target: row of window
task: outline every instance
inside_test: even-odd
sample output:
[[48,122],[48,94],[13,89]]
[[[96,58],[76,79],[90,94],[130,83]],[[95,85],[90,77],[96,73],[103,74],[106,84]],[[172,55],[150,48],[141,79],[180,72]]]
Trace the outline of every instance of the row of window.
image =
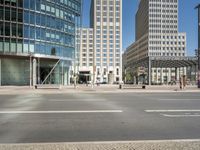
[[153,35],[148,36],[151,38],[149,39],[162,39],[160,38],[172,40],[175,39],[182,40],[180,39],[185,39],[185,36],[167,36]]
[[[114,16],[114,12],[108,12],[110,13],[106,12],[101,13],[103,12],[96,12],[96,16],[101,17],[102,16],[106,17],[104,16],[108,16],[113,17]],[[117,17],[120,17],[120,12],[115,12],[115,16]]]
[[49,28],[53,28],[55,30],[59,30],[65,32],[67,32],[71,34],[75,34],[75,28],[74,24],[68,22],[64,20],[58,19],[54,17],[50,16],[37,13],[36,13],[25,11],[24,14],[24,23],[36,25],[45,27]]
[[173,23],[177,24],[178,23],[177,19],[172,18],[174,19],[171,18],[169,19],[165,20],[167,19],[161,19],[163,20],[159,19],[150,19],[150,23],[149,21],[150,25],[152,23],[156,24],[155,23],[161,24],[161,22],[164,23]]
[[[23,0],[0,0],[0,5],[12,6],[17,7],[15,6],[19,7],[23,7]],[[25,0],[25,1],[26,1],[27,0]]]
[[157,2],[170,3],[177,3],[177,0],[151,0],[152,4],[153,2]]
[[[106,21],[110,22],[114,22],[114,19],[113,18],[109,18],[109,19],[105,17],[106,18],[102,18],[102,22],[108,22]],[[99,17],[97,17],[96,20],[97,22],[101,22],[101,18]],[[115,18],[115,22],[120,22],[120,18]]]
[[185,42],[181,42],[171,41],[172,42],[166,41],[162,41],[164,42],[158,41],[151,41],[148,43],[153,44],[159,44],[163,43],[161,44],[173,45],[177,45],[178,43],[178,46],[183,45],[185,45]]
[[17,22],[23,22],[23,10],[21,9],[19,9],[7,7],[0,6],[0,20],[3,20]]
[[[69,8],[76,11],[80,12],[81,8],[80,6],[80,2],[79,2],[72,0],[54,0],[48,1],[50,0],[42,1],[41,3],[41,0],[24,0],[24,8],[27,9],[35,10],[40,11],[41,9],[45,10],[45,6],[49,8],[46,8],[48,12],[48,9],[50,9],[50,7],[56,6],[58,8],[59,6],[59,9],[65,8]],[[41,4],[43,5],[40,5]]]
[[[97,5],[96,8],[97,11],[101,11],[99,10],[104,11],[114,11],[114,7],[112,6],[105,6],[101,7],[100,5]],[[120,11],[120,7],[116,5],[115,10],[116,11]]]
[[149,27],[152,28],[161,28],[162,27],[163,28],[176,29],[179,27],[176,25],[166,25],[154,24],[150,24]]
[[[185,56],[185,53],[162,53],[162,56]],[[151,55],[149,56],[161,56],[161,53],[157,53],[152,52],[148,53]]]
[[[120,31],[116,31],[114,32],[111,30],[112,31],[103,30],[103,34],[106,35],[109,33],[110,34],[114,34],[115,32],[115,34],[119,35],[120,33]],[[96,34],[101,34],[101,31],[100,30],[96,30]]]
[[174,32],[174,34],[178,33],[177,29],[163,30],[165,29],[161,30],[156,30],[150,29],[149,32],[152,33],[165,33],[170,34],[168,33],[173,34]]
[[168,9],[169,8],[173,9],[171,8],[177,8],[178,7],[176,2],[175,4],[172,3],[168,3],[164,4],[163,2],[163,4],[159,3],[161,4],[151,3],[150,2],[149,7],[157,8],[155,7],[162,7],[163,9],[166,8]]
[[160,12],[165,13],[177,13],[177,9],[165,10],[166,9],[161,10],[161,9],[152,8],[149,10],[151,14],[152,12],[155,13],[162,13]]
[[[110,66],[114,66],[114,64],[112,63],[103,63],[101,66],[101,63],[96,63],[97,68],[98,67],[103,66],[105,67]],[[120,65],[120,63],[116,63],[115,65],[119,67]],[[99,75],[100,75],[100,74],[99,73]]]
[[4,38],[6,39],[0,38],[0,52],[15,53],[37,53],[46,55],[50,55],[59,56],[68,57],[72,58],[72,57],[74,54],[74,48],[52,44],[51,43],[37,42],[27,40],[17,39],[19,40],[14,39]]
[[[112,5],[114,4],[114,0],[109,0],[111,1],[106,0],[102,1],[101,0],[97,0],[96,3],[97,5],[101,5],[101,1],[103,5],[109,5],[107,4]],[[116,5],[120,5],[120,1],[118,0],[116,0],[115,3]]]
[[75,42],[74,41],[74,36],[64,33],[58,31],[50,30],[43,28],[36,28],[33,26],[29,26],[25,25],[24,28],[24,38],[31,39],[41,40],[53,42],[59,43],[64,45],[73,46],[74,46]]
[[16,37],[23,37],[23,25],[21,24],[7,22],[3,23],[5,22],[0,22],[0,36],[12,36],[13,38]]
[[6,39],[0,38],[0,52],[15,53],[25,53],[27,54],[31,52],[32,53],[37,53],[47,55],[52,55],[57,56],[68,57],[72,58],[73,57],[73,53],[74,49],[70,47],[62,46],[49,43],[41,42],[37,42],[26,40],[22,41],[24,40],[18,39],[19,40],[14,39],[4,38]]
[[176,20],[177,16],[178,15],[172,15],[174,14],[170,15],[166,15],[156,14],[149,14],[149,17],[152,18],[162,18],[160,17],[165,18],[171,18],[171,19],[175,18]]

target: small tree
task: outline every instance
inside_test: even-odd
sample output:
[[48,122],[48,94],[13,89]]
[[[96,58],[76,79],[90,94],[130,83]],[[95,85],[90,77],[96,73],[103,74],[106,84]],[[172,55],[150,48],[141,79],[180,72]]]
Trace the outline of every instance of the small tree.
[[126,81],[132,81],[133,75],[132,76],[131,72],[127,72],[126,75]]

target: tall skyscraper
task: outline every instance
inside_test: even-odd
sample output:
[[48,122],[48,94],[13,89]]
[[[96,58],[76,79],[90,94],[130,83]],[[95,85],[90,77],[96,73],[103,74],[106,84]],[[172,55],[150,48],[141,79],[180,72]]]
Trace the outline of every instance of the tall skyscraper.
[[122,59],[121,55],[122,49],[122,0],[92,0],[90,14],[91,15],[90,22],[90,27],[94,29],[94,64],[95,81],[105,82],[108,83],[112,83],[116,81],[121,81],[122,71]]
[[140,40],[141,46],[141,48],[137,50],[142,53],[141,54],[141,55],[146,56],[185,56],[186,54],[186,34],[184,33],[179,33],[178,30],[178,0],[141,0],[139,6],[136,16],[136,42]]
[[77,31],[77,45],[80,46],[80,50],[77,57],[77,64],[80,64],[77,67],[79,74],[79,82],[81,83],[85,83],[89,81],[93,81],[93,77],[94,77],[93,73],[94,73],[93,69],[94,69],[93,65],[94,57],[94,52],[93,47],[94,49],[93,42],[94,44],[93,37],[93,29],[91,28],[79,28]]
[[[135,42],[127,48],[126,52],[127,64],[129,64],[129,68],[131,68],[131,64],[135,62],[151,56],[156,57],[164,56],[169,57],[182,57],[186,56],[186,33],[178,33],[178,0],[140,0],[139,7],[135,17],[136,21],[136,34],[135,36],[136,42]],[[156,82],[163,82],[163,81],[167,82],[172,80],[172,76],[166,77],[161,73],[161,75],[155,78]],[[160,72],[165,72],[160,68],[154,68],[152,72],[152,81],[154,81],[154,72]],[[172,70],[168,69],[164,71],[166,72],[175,72]]]

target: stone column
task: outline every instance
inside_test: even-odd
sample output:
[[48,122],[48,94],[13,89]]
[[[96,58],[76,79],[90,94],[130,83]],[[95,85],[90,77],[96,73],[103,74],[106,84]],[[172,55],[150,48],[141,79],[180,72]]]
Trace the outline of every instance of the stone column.
[[33,73],[32,71],[33,75],[32,73],[33,81],[33,85],[34,87],[37,83],[37,61],[34,57],[33,62]]

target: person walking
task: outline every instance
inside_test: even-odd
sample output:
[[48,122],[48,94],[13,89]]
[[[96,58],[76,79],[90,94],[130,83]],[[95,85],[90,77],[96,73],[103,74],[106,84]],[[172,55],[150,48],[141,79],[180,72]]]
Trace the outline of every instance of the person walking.
[[180,89],[182,90],[182,77],[179,78]]

